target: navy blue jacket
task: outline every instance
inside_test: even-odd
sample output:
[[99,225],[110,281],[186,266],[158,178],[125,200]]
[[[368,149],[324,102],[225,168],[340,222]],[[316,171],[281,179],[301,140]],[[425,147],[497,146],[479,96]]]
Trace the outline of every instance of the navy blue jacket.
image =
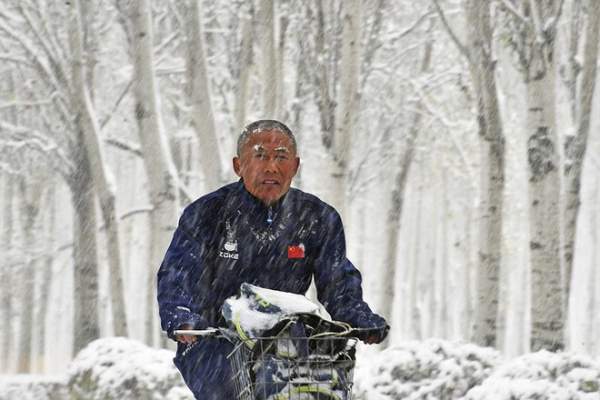
[[[344,232],[340,217],[334,209],[314,196],[293,188],[277,203],[268,207],[249,193],[241,181],[226,186],[195,201],[185,209],[158,273],[158,300],[162,327],[171,338],[174,330],[185,324],[190,324],[196,329],[225,325],[220,310],[225,299],[238,293],[241,283],[246,282],[263,287],[302,295],[307,291],[314,275],[319,299],[334,320],[344,321],[361,328],[379,328],[386,325],[385,320],[372,312],[362,297],[361,274],[346,257]],[[179,343],[175,363],[195,395],[209,399],[234,398],[228,391],[230,372],[226,357],[231,348],[223,339],[202,339],[189,347]]]

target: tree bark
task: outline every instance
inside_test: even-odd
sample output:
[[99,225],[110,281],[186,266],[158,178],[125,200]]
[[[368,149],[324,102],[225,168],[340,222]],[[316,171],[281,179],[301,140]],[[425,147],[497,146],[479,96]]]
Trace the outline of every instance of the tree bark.
[[75,354],[100,335],[98,305],[99,301],[98,284],[98,261],[96,235],[97,227],[91,167],[86,151],[82,132],[77,132],[75,139],[75,145],[72,150],[72,159],[77,168],[68,182],[70,187],[72,202],[74,209],[73,234],[74,282],[74,324],[73,353]]
[[0,286],[2,289],[0,297],[2,314],[1,334],[0,363],[0,371],[8,372],[10,368],[13,343],[13,319],[14,307],[13,300],[15,293],[12,285],[13,277],[15,270],[15,263],[13,245],[13,236],[14,208],[13,204],[14,190],[14,178],[8,174],[4,174],[4,181],[2,231],[2,246],[7,257],[1,269],[1,275]]
[[410,303],[411,307],[410,316],[410,324],[412,328],[412,337],[417,340],[422,340],[423,336],[422,321],[423,319],[421,311],[421,298],[422,294],[420,290],[421,286],[419,276],[421,255],[422,235],[422,228],[423,194],[423,187],[420,179],[417,179],[417,198],[415,222],[414,242],[413,247],[413,263],[409,266],[410,272],[410,280],[411,294]]
[[[242,21],[242,26],[241,30],[242,39],[240,51],[240,59],[239,74],[236,99],[235,104],[235,132],[236,138],[242,130],[246,122],[246,109],[248,101],[249,81],[250,71],[252,63],[253,45],[252,27],[253,19],[251,5],[249,10],[241,17]],[[236,145],[234,140],[234,146]]]
[[465,226],[465,259],[464,272],[465,286],[463,300],[464,304],[463,327],[463,338],[467,339],[471,337],[473,333],[473,317],[475,313],[473,301],[473,286],[474,266],[473,257],[475,248],[472,229],[474,214],[473,208],[467,207],[465,214],[466,221]]
[[107,167],[101,141],[101,135],[100,130],[87,85],[84,55],[83,31],[81,21],[85,19],[79,1],[74,1],[72,10],[70,38],[73,57],[72,72],[76,112],[76,123],[82,133],[86,154],[90,162],[92,182],[98,197],[106,233],[108,262],[110,270],[110,281],[114,335],[119,336],[128,336],[121,256],[119,229],[116,211],[116,204],[114,178]]
[[343,4],[344,11],[342,31],[342,44],[340,66],[340,94],[336,109],[335,120],[336,121],[333,140],[333,149],[334,167],[332,173],[332,202],[344,220],[348,206],[346,196],[346,185],[349,163],[351,139],[358,121],[360,96],[359,92],[361,57],[361,0],[349,0]]
[[[577,223],[581,201],[580,202],[582,171],[587,147],[592,111],[592,106],[597,74],[598,50],[598,45],[600,25],[600,3],[596,0],[589,0],[588,5],[588,13],[584,56],[583,73],[579,95],[576,101],[580,103],[573,109],[577,110],[576,117],[577,129],[574,136],[567,136],[565,144],[565,166],[564,170],[565,181],[564,238],[563,254],[565,265],[565,310],[568,310],[573,263],[574,248],[576,239]],[[577,82],[573,80],[572,85],[577,87]],[[578,31],[572,34],[577,35]]]
[[326,149],[331,151],[333,146],[333,137],[335,130],[335,102],[333,94],[331,74],[329,72],[325,56],[328,50],[325,45],[327,39],[326,34],[326,24],[325,13],[323,7],[323,0],[316,0],[317,12],[317,31],[315,41],[315,51],[317,58],[313,61],[316,65],[316,82],[317,88],[316,99],[319,110],[322,143]]
[[[276,80],[277,84],[276,101],[276,108],[275,115],[276,119],[285,121],[289,119],[289,116],[286,108],[284,76],[286,40],[288,36],[287,31],[289,24],[289,17],[284,13],[279,19],[279,29],[277,45],[276,64]],[[294,128],[298,128],[295,125]]]
[[592,244],[592,251],[590,267],[593,272],[592,277],[590,280],[593,284],[592,290],[594,301],[592,311],[590,317],[592,324],[592,328],[590,331],[590,337],[593,342],[593,346],[591,350],[591,354],[599,355],[600,351],[600,341],[599,337],[600,329],[600,296],[598,292],[600,285],[600,274],[597,270],[600,260],[600,252],[598,249],[600,246],[599,235],[600,227],[598,223],[600,210],[599,203],[600,205],[600,192],[599,188],[600,184],[600,180],[596,177],[594,190],[591,203],[596,205],[592,211],[592,218],[590,222],[590,241]]
[[22,221],[23,237],[23,247],[27,249],[25,254],[25,258],[21,272],[21,317],[19,331],[19,353],[17,368],[17,373],[27,373],[32,371],[32,346],[34,315],[35,281],[34,282],[36,260],[35,247],[36,240],[34,231],[37,217],[41,206],[40,198],[42,194],[42,187],[41,182],[26,182],[24,177],[20,177],[19,188],[21,203],[20,217]]
[[258,39],[260,50],[261,59],[260,66],[260,74],[262,82],[262,112],[265,118],[276,118],[278,91],[280,82],[277,81],[277,63],[276,58],[275,35],[274,0],[260,0],[257,17]]
[[450,279],[449,275],[450,265],[448,246],[449,246],[448,240],[449,208],[447,176],[447,170],[443,164],[442,159],[442,192],[440,196],[441,208],[441,235],[440,246],[441,246],[439,267],[440,265],[440,296],[441,300],[440,307],[440,337],[450,340],[450,334],[451,330],[449,326],[450,324],[449,305],[452,301],[448,295],[448,288]]
[[177,178],[161,116],[153,62],[153,36],[150,4],[148,0],[140,0],[131,3],[131,16],[134,32],[134,79],[135,111],[139,134],[150,191],[150,199],[153,209],[151,216],[151,250],[148,274],[147,297],[145,326],[146,342],[152,345],[156,329],[156,272],[167,248],[177,221],[178,199]]
[[[555,100],[555,83],[556,69],[554,53],[554,34],[548,33],[542,43],[530,30],[528,44],[531,53],[525,76],[527,107],[528,156],[530,231],[530,256],[532,272],[532,324],[531,351],[537,351],[541,349],[556,350],[564,348],[564,326],[563,285],[561,280],[560,245],[560,210],[559,206],[560,192],[559,162],[557,149],[558,137],[556,127]],[[533,20],[545,20],[542,15],[537,15],[535,10],[531,10]]]
[[[599,277],[597,260],[598,262],[598,237],[597,233],[598,225],[598,217],[597,219],[598,210],[596,205],[591,211],[590,222],[590,241],[592,248],[591,261],[589,265],[589,275],[587,283],[588,301],[586,307],[585,319],[586,345],[586,349],[589,354],[595,354],[595,343],[598,339],[598,319],[597,315],[600,310],[596,309],[598,302],[598,286]],[[598,184],[596,180],[594,189],[591,196],[592,204],[598,204]]]
[[202,26],[202,16],[200,0],[190,0],[190,17],[187,22],[187,58],[188,94],[191,100],[191,118],[197,138],[200,161],[205,182],[205,191],[209,192],[217,189],[223,182],[223,163],[219,147],[216,124],[212,106],[212,97],[204,47],[204,36]]
[[479,265],[477,271],[477,302],[472,340],[481,346],[495,346],[497,342],[497,327],[502,235],[502,220],[504,177],[504,140],[496,87],[495,64],[492,53],[493,34],[490,19],[490,3],[472,0],[467,4],[467,12],[469,29],[470,69],[477,96],[477,107],[481,153],[481,193],[479,229]]
[[[5,182],[3,197],[3,224],[1,228],[2,241],[2,245],[6,250],[6,254],[9,256],[1,270],[0,279],[0,288],[2,288],[2,293],[0,299],[2,303],[0,306],[4,313],[2,321],[6,321],[2,325],[1,345],[0,352],[0,371],[4,370],[8,372],[12,366],[12,359],[11,355],[15,354],[13,339],[15,322],[15,303],[16,291],[13,285],[15,282],[14,276],[18,276],[16,255],[14,249],[14,243],[15,227],[14,227],[16,207],[14,196],[15,198],[16,177],[12,174],[4,174]],[[13,72],[8,77],[7,81],[9,94],[17,98],[17,92],[15,82],[15,73]],[[9,117],[11,122],[18,126],[19,123],[19,114],[16,107],[11,107]]]
[[38,372],[44,373],[45,369],[45,356],[47,351],[46,340],[46,318],[48,310],[48,302],[53,276],[52,270],[54,259],[55,243],[56,231],[55,233],[56,221],[56,191],[54,183],[51,179],[44,204],[47,211],[46,232],[46,238],[44,239],[45,247],[45,254],[42,260],[41,273],[40,291],[38,299],[39,303],[37,321],[37,327],[36,331],[37,335],[38,363],[36,367]]

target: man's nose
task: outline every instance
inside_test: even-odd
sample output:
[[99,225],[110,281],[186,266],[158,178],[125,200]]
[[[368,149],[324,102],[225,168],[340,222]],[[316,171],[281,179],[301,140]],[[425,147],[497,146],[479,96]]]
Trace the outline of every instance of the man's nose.
[[271,173],[277,172],[277,166],[276,162],[275,157],[268,157],[265,164],[265,172],[273,172]]

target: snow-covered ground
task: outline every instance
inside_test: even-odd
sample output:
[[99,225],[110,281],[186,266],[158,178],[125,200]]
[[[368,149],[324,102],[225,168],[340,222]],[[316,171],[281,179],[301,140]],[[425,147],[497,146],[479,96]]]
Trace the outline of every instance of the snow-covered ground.
[[192,400],[193,396],[187,389],[172,362],[173,355],[171,351],[151,348],[139,342],[123,338],[109,338],[94,341],[78,354],[67,371],[69,392],[75,399],[96,400],[114,399],[133,400],[147,399],[156,400]]
[[544,351],[531,354],[527,354],[509,361],[500,366],[484,383],[469,392],[464,400],[510,400],[514,399],[527,400],[600,400],[600,364],[584,356],[565,353],[552,353]]
[[22,375],[0,375],[0,400],[59,400],[68,399],[66,387],[66,377],[62,375]]
[[422,342],[414,341],[402,343],[377,354],[371,354],[358,359],[355,375],[355,392],[358,397],[365,400],[420,399],[460,399],[473,387],[483,382],[501,362],[499,353],[493,349],[479,347],[473,344],[431,339]]
[[[552,353],[543,351],[504,361],[497,351],[467,343],[431,339],[420,342],[405,342],[380,352],[369,346],[360,347],[355,374],[355,398],[359,400],[592,400],[600,400],[600,364],[585,356],[567,353]],[[61,400],[66,399],[89,400],[109,400],[113,399],[136,400],[194,400],[172,363],[173,352],[150,348],[136,341],[122,338],[105,338],[93,342],[76,356],[65,376],[7,375],[0,377],[0,400]]]

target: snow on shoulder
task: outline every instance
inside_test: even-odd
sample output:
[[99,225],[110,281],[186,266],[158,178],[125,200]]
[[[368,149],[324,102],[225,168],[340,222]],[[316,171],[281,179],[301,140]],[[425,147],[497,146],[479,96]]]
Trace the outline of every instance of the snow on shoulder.
[[144,399],[161,400],[193,400],[193,395],[185,386],[179,374],[172,362],[173,352],[168,350],[154,349],[134,340],[118,337],[95,340],[82,350],[71,363],[67,372],[69,390],[71,398],[86,400],[116,399],[129,400],[140,400]]

